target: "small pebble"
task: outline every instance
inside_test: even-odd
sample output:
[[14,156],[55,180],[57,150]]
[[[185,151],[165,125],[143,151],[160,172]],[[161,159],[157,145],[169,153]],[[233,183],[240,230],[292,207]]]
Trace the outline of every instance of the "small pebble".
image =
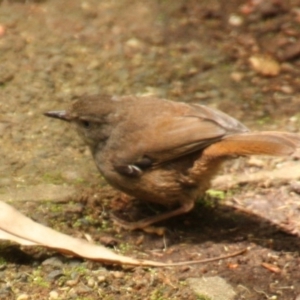
[[105,282],[106,281],[106,277],[104,276],[98,276],[97,279],[99,283]]
[[284,86],[283,86],[280,88],[282,92],[286,94],[290,94],[294,93],[294,91],[292,87],[286,85]]
[[58,292],[53,290],[53,292],[52,290],[49,294],[49,300],[54,300],[59,298],[59,296]]
[[118,279],[123,277],[123,272],[118,271],[114,271],[113,273],[112,271],[112,276],[113,274],[114,278]]
[[258,55],[254,55],[249,58],[249,62],[252,68],[259,74],[266,76],[276,76],[279,74],[280,70],[280,65],[276,60],[271,57],[270,56],[257,54]]
[[263,160],[253,157],[252,157],[247,161],[249,162],[247,162],[249,166],[256,167],[260,167],[258,168],[264,167],[265,163]]
[[88,293],[92,291],[92,289],[91,288],[86,286],[82,284],[77,285],[76,287],[74,287],[75,292],[76,290],[76,294],[80,295]]
[[68,265],[73,268],[77,267],[81,265],[82,265],[82,261],[81,261],[77,259],[73,259],[69,261]]
[[95,285],[95,280],[93,278],[89,278],[87,284],[89,287],[94,287]]
[[47,266],[48,265],[54,267],[61,267],[63,266],[63,262],[57,257],[53,257],[49,258],[43,261],[42,264],[43,266]]
[[230,16],[228,22],[230,25],[235,26],[237,27],[242,25],[243,23],[243,18],[240,16],[233,14],[231,15]]
[[126,41],[126,46],[130,46],[129,47],[138,49],[142,47],[142,42],[135,38],[132,38]]
[[55,271],[51,271],[47,276],[47,279],[52,280],[57,279],[62,276],[63,276],[63,272],[60,270],[53,270]]
[[66,283],[64,283],[68,286],[74,286],[78,284],[78,279],[74,279],[66,281]]

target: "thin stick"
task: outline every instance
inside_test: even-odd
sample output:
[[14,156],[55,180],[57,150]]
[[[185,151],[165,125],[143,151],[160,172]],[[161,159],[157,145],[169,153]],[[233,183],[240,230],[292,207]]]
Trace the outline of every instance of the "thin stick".
[[168,263],[161,266],[165,267],[179,266],[196,264],[206,263],[210,262],[217,261],[240,255],[241,255],[247,252],[249,250],[246,248],[226,255],[215,257],[200,260],[192,261],[186,261],[174,263]]

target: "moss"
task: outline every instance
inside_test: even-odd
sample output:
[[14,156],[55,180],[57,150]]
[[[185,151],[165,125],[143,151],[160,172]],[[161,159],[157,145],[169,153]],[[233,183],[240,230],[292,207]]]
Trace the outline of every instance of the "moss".
[[42,273],[42,271],[40,267],[36,268],[38,269],[33,270],[32,274],[29,274],[29,278],[30,278],[32,283],[39,286],[47,288],[51,285],[43,278]]
[[211,197],[216,198],[219,200],[224,200],[226,196],[226,193],[224,191],[218,190],[210,189],[206,191],[206,194]]

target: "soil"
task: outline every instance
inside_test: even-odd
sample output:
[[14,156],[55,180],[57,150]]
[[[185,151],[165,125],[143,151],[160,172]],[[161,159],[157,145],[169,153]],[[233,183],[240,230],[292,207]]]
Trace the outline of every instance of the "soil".
[[[216,185],[191,213],[160,224],[166,228],[164,236],[159,236],[139,231],[129,232],[121,229],[113,223],[109,215],[113,210],[123,217],[138,219],[164,209],[136,201],[131,202],[108,186],[97,172],[88,150],[74,132],[61,122],[44,118],[43,111],[66,108],[78,95],[99,93],[116,94],[152,94],[177,101],[196,102],[218,108],[241,120],[253,130],[282,130],[297,132],[300,122],[299,106],[300,102],[300,0],[230,1],[199,1],[193,0],[159,1],[107,0],[25,1],[1,0],[0,5],[0,130],[1,139],[0,172],[0,194],[22,187],[44,184],[70,185],[77,188],[77,196],[66,203],[26,201],[11,203],[31,218],[68,234],[81,237],[88,234],[95,240],[125,255],[163,261],[182,261],[217,256],[247,248],[248,252],[243,255],[206,264],[171,268],[126,268],[61,256],[57,253],[38,248],[27,248],[7,243],[1,243],[0,299],[148,299],[152,300],[177,299],[205,299],[194,293],[186,282],[187,278],[218,275],[232,285],[237,294],[236,299],[300,299],[299,249],[300,245],[300,180],[287,166],[299,165],[298,157],[278,158],[246,158],[234,160],[225,165],[222,185]],[[245,179],[228,185],[228,176]],[[282,171],[282,176],[271,176],[274,169]],[[258,180],[248,180],[255,173]]]

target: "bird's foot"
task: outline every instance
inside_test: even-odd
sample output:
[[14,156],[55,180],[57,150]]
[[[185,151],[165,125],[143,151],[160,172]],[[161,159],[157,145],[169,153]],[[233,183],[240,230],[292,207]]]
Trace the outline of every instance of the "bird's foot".
[[131,230],[131,231],[136,230],[142,230],[145,232],[153,234],[156,234],[160,236],[164,235],[166,228],[164,227],[159,227],[151,226],[149,225],[153,222],[149,221],[153,218],[148,218],[135,222],[130,222],[123,220],[119,218],[113,214],[111,214],[111,217],[114,223],[124,229]]

